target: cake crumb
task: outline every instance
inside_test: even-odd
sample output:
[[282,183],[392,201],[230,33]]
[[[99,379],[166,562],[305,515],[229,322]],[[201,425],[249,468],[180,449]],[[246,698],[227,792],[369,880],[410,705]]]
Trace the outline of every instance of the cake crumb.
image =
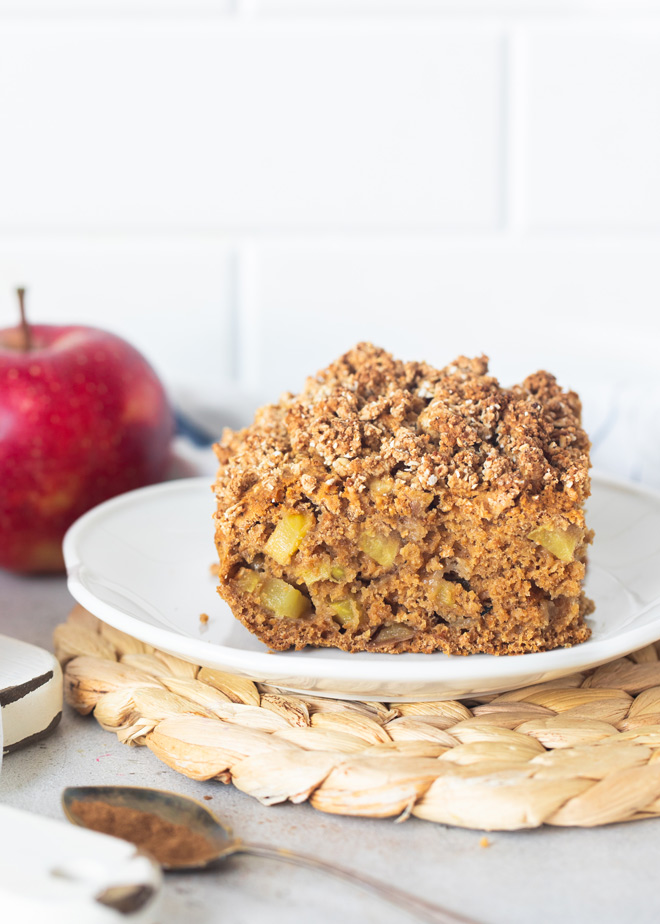
[[485,836],[484,836],[480,839],[479,844],[479,846],[483,848],[487,848],[491,846],[491,841]]
[[206,613],[201,613],[199,617],[199,621],[204,625],[208,624],[209,620],[209,615]]

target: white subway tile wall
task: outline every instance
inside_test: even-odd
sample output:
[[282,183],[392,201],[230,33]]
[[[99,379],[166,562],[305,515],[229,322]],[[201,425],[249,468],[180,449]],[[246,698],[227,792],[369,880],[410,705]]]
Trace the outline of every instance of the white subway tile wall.
[[0,0],[0,326],[15,323],[14,287],[26,284],[34,321],[72,321],[108,327],[134,342],[152,362],[180,403],[225,409],[235,400],[235,423],[248,418],[256,402],[275,398],[360,339],[374,340],[401,356],[447,363],[458,353],[489,353],[493,371],[508,383],[544,365],[582,393],[598,461],[610,470],[660,486],[660,424],[657,361],[660,329],[660,0],[152,0]]
[[458,355],[490,355],[493,372],[510,383],[542,367],[548,367],[568,385],[582,384],[589,373],[612,379],[634,376],[640,365],[654,366],[659,344],[648,337],[648,321],[657,311],[657,290],[648,288],[648,268],[660,262],[660,245],[622,246],[529,241],[522,243],[381,243],[368,245],[262,244],[254,296],[259,312],[254,320],[251,340],[257,356],[253,366],[275,391],[300,387],[300,370],[312,371],[347,349],[357,339],[372,339],[406,359],[423,358],[442,366]]
[[249,232],[495,229],[500,218],[501,31],[409,24],[333,25],[234,22],[195,24],[165,23],[87,23],[7,26],[0,38],[0,122],[16,129],[0,156],[0,231],[17,228],[107,230]]
[[220,243],[137,239],[79,240],[36,238],[16,244],[4,238],[0,244],[0,315],[4,327],[16,322],[17,302],[13,287],[22,284],[28,289],[27,306],[30,318],[36,323],[55,324],[63,323],[86,324],[110,329],[129,339],[147,358],[171,389],[213,394],[221,381],[231,378],[234,370],[235,337],[232,306],[235,271],[233,253]]
[[593,28],[530,30],[528,55],[529,69],[526,93],[528,133],[527,140],[529,225],[534,229],[565,228],[660,231],[660,24],[623,28],[619,25]]

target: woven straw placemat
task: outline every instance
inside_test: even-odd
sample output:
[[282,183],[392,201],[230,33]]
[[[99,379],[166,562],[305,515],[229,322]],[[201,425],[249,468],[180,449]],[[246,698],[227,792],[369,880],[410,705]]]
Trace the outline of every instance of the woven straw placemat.
[[660,816],[660,642],[588,672],[469,702],[448,701],[393,705],[344,701],[290,693],[177,659],[108,626],[78,606],[55,632],[55,651],[65,669],[65,699],[79,714],[93,713],[100,725],[128,745],[145,745],[171,768],[196,780],[229,782],[264,804],[307,801],[319,811],[345,815],[406,818],[411,814],[430,821],[482,830],[511,830],[546,825],[587,827]]

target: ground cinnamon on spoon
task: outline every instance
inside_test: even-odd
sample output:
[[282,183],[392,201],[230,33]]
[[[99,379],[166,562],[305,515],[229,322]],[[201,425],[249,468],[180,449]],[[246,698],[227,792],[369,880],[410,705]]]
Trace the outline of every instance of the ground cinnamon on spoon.
[[192,865],[211,859],[217,851],[209,840],[184,825],[170,822],[156,814],[100,801],[77,800],[71,804],[70,810],[88,828],[129,841],[148,853],[162,865],[173,867]]

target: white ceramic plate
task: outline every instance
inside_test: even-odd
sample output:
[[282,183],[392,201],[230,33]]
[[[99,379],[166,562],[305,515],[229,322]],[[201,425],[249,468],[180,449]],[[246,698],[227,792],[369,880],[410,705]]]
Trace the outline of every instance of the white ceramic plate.
[[[595,477],[587,521],[596,532],[587,581],[587,593],[597,604],[590,622],[593,632],[589,641],[572,648],[514,656],[419,654],[345,653],[332,648],[273,653],[237,621],[216,592],[216,581],[210,570],[215,558],[212,516],[214,500],[208,477],[169,482],[124,494],[93,509],[73,524],[64,540],[64,553],[70,590],[75,599],[102,620],[154,646],[198,664],[223,670],[290,690],[351,699],[402,701],[458,698],[510,689],[556,678],[594,666],[630,652],[660,638],[660,494],[602,477]],[[199,620],[202,612],[210,617],[205,625]]]

